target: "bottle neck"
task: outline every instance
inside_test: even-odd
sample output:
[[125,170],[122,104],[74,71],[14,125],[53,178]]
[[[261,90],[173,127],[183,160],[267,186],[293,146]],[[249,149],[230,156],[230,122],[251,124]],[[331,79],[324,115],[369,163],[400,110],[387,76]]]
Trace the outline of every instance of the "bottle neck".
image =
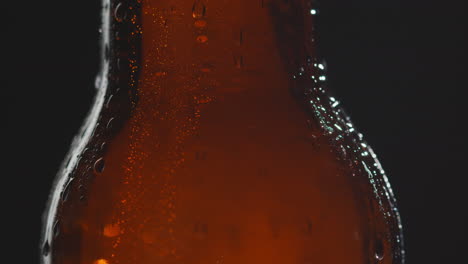
[[[305,66],[308,59],[315,57],[315,35],[313,23],[316,12],[308,1],[287,1],[264,0],[255,5],[249,0],[225,1],[185,0],[163,1],[143,0],[145,1],[129,0],[121,1],[103,0],[104,6],[103,37],[102,54],[104,63],[103,70],[108,67],[109,85],[113,87],[123,89],[143,90],[165,78],[171,78],[171,74],[177,74],[178,78],[194,79],[200,75],[220,72],[233,78],[244,73],[252,75],[264,69],[268,65],[282,65],[283,69],[278,69],[293,75],[300,71],[301,66]],[[266,70],[265,74],[274,74]],[[222,79],[218,74],[215,79]],[[187,83],[181,85],[194,86]]]
[[291,92],[300,96],[299,100],[304,101],[304,88],[314,86],[311,76],[317,75],[315,45],[314,19],[316,13],[308,1],[299,0],[286,2],[277,0],[263,1],[254,6],[250,0],[223,1],[185,0],[164,1],[146,0],[142,1],[130,0],[123,1],[103,0],[104,5],[102,49],[103,59],[101,88],[106,89],[102,115],[106,115],[109,120],[114,119],[114,126],[120,127],[135,111],[160,116],[169,116],[182,113],[173,113],[174,109],[183,110],[185,114],[196,113],[199,106],[217,102],[236,108],[240,102],[255,100],[258,104],[248,104],[273,110],[276,103],[273,98],[291,97]]

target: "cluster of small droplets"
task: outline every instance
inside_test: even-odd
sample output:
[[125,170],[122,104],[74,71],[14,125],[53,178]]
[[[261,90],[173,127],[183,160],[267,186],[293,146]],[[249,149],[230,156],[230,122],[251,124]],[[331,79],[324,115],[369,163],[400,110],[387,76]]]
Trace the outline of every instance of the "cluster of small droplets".
[[[389,232],[393,236],[388,238],[396,244],[394,255],[403,258],[401,226],[395,200],[386,176],[375,154],[364,140],[362,134],[357,132],[349,118],[340,106],[340,102],[333,97],[329,96],[326,90],[326,85],[325,64],[317,60],[307,56],[304,62],[292,76],[293,80],[297,83],[307,99],[308,108],[317,121],[324,136],[331,142],[333,149],[338,161],[344,162],[350,169],[352,176],[363,175],[367,175],[371,190],[378,205],[379,210],[385,219],[386,223],[390,228]],[[383,256],[381,252],[375,256],[380,260]],[[306,78],[310,78],[308,82]]]
[[195,20],[194,22],[194,26],[197,30],[196,42],[200,43],[201,44],[205,43],[208,41],[208,37],[206,33],[206,30],[207,22],[205,18],[206,10],[206,6],[203,1],[204,0],[196,0],[193,5],[192,8],[192,16]]

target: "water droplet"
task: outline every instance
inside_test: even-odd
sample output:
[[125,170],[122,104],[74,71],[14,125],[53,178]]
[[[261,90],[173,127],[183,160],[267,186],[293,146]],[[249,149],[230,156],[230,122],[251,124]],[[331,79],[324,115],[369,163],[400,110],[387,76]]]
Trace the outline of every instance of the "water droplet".
[[97,174],[101,174],[103,171],[105,167],[105,162],[103,158],[102,157],[98,159],[94,164],[94,172]]
[[375,244],[375,258],[379,261],[383,260],[384,256],[384,248],[383,241],[380,239],[378,239]]
[[197,35],[196,41],[199,43],[206,43],[208,41],[208,37],[205,35],[199,35],[198,37]]
[[159,77],[166,76],[167,74],[167,72],[163,71],[158,71],[160,72],[156,72],[155,75]]
[[305,221],[304,228],[303,226],[304,235],[307,236],[312,236],[313,230],[313,224],[311,220],[312,219],[306,218]]
[[104,141],[101,145],[100,150],[102,151],[106,151],[107,149],[107,143],[105,142]]
[[65,164],[65,167],[68,167],[71,161],[72,156],[69,156]]
[[206,64],[201,65],[200,71],[206,73],[208,73],[212,71],[214,67],[212,67],[214,66],[208,63],[204,63]]
[[92,263],[94,264],[109,264],[109,262],[105,259],[97,259],[97,260]]
[[114,223],[116,224],[109,224],[104,226],[103,231],[103,235],[107,237],[115,237],[119,235],[120,233],[120,227],[118,223]]
[[117,22],[121,22],[127,18],[128,16],[128,8],[122,3],[118,3],[116,7],[114,13],[114,17]]
[[128,64],[127,61],[127,59],[118,58],[117,61],[117,68],[118,70],[122,70],[126,68]]
[[42,249],[42,253],[44,256],[48,256],[48,255],[50,252],[50,245],[48,240],[47,239],[43,245]]
[[109,60],[110,58],[110,48],[108,44],[106,44],[104,48],[104,56],[105,60]]
[[61,197],[62,201],[66,201],[68,198],[71,187],[74,181],[74,178],[71,178],[64,187],[62,191]]
[[84,201],[86,197],[85,196],[85,187],[83,185],[79,185],[78,188],[79,194],[80,192],[80,198],[79,196],[80,201]]
[[53,226],[53,233],[54,237],[58,237],[58,236],[60,233],[60,221],[58,220],[56,220]]
[[207,153],[205,152],[196,152],[195,155],[195,159],[198,160],[206,160],[207,156]]
[[95,88],[98,89],[101,87],[102,78],[101,74],[100,74],[96,76],[95,81]]
[[243,67],[244,63],[243,57],[241,54],[240,56],[236,56],[234,57],[234,61],[236,68],[240,69],[241,68]]
[[202,28],[206,27],[207,23],[205,20],[197,20],[194,22],[194,26],[198,28]]
[[107,124],[106,127],[109,131],[110,130],[113,128],[114,118],[110,118],[110,119]]
[[200,18],[204,17],[206,13],[206,7],[203,2],[202,0],[196,0],[193,5],[192,10],[192,17],[197,19]]
[[158,235],[158,233],[153,230],[144,230],[141,235],[141,239],[142,239],[144,243],[152,245],[150,244],[152,244],[156,243]]
[[202,239],[206,238],[208,231],[208,225],[205,223],[196,223],[193,230],[194,234],[197,239]]
[[307,136],[306,141],[310,143],[314,149],[319,149],[320,145],[320,136],[314,133],[311,133]]

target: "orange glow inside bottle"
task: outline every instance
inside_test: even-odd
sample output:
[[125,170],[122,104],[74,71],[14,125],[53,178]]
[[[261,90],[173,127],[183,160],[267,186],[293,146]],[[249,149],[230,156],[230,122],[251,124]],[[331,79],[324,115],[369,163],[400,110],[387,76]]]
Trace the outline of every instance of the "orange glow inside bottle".
[[403,264],[404,258],[400,221],[394,198],[386,177],[375,155],[340,107],[339,101],[328,95],[324,67],[317,55],[315,23],[318,13],[314,1],[296,0],[168,0],[103,0],[102,66],[95,103],[62,168],[58,174],[45,215],[42,254],[43,264],[357,264]]

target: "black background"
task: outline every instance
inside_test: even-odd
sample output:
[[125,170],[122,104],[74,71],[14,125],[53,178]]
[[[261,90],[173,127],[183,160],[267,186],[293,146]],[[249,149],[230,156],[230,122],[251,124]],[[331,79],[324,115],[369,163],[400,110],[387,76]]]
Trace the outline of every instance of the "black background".
[[[450,263],[466,263],[467,231],[466,179],[468,174],[465,168],[467,143],[466,134],[467,44],[465,18],[467,10],[464,1],[382,0],[322,0],[320,11],[320,47],[327,62],[330,85],[359,129],[374,148],[389,176],[398,200],[404,224],[408,264]],[[2,53],[3,72],[1,93],[3,118],[2,127],[2,181],[2,220],[6,222],[2,231],[2,241],[7,244],[1,263],[37,263],[41,217],[53,178],[74,136],[89,109],[95,90],[93,86],[98,66],[98,49],[99,1],[49,1],[8,1],[2,4],[2,43],[7,44]]]

